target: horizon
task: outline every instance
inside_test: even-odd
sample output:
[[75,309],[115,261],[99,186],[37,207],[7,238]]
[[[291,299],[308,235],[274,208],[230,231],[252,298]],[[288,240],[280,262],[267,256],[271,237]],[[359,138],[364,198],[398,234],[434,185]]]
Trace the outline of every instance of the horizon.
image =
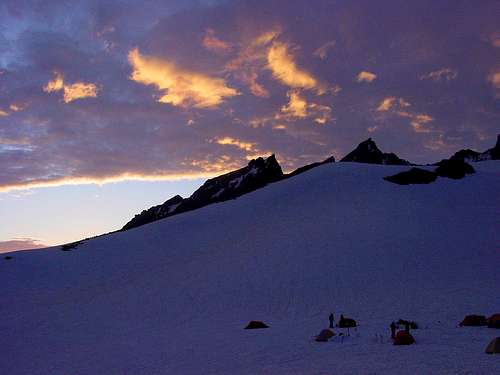
[[499,132],[500,108],[500,29],[495,15],[499,12],[497,1],[457,4],[453,0],[407,2],[403,8],[397,1],[303,1],[274,0],[264,5],[248,1],[201,0],[140,3],[132,0],[119,2],[80,1],[71,3],[5,0],[0,6],[0,221],[0,252],[12,251],[16,247],[56,245],[118,229],[134,215],[177,194],[188,197],[204,180],[245,166],[250,159],[274,153],[283,169],[289,171],[333,155],[337,161],[366,139],[371,137],[383,152],[393,152],[404,159],[421,165],[447,158],[460,149],[486,150],[494,146]]

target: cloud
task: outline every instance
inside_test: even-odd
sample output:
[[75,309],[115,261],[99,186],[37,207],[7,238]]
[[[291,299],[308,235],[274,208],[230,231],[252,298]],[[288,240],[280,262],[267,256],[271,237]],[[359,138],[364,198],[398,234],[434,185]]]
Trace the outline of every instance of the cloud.
[[385,112],[390,110],[396,100],[396,98],[394,97],[387,97],[382,100],[376,110],[379,112]]
[[308,104],[306,100],[300,96],[298,91],[288,91],[289,103],[281,108],[281,112],[287,115],[298,118],[305,118],[307,115],[307,110]]
[[326,124],[331,118],[331,108],[325,105],[321,105],[316,103],[308,103],[306,99],[302,96],[298,90],[291,90],[286,94],[289,98],[289,103],[281,107],[281,113],[284,115],[278,114],[275,117],[276,120],[282,120],[291,121],[298,119],[312,118],[314,122],[320,125]]
[[232,48],[231,44],[220,39],[215,36],[215,31],[209,27],[205,32],[205,34],[202,41],[202,45],[208,50],[218,53],[225,53],[230,52]]
[[286,43],[274,41],[268,51],[267,58],[268,65],[266,66],[272,71],[273,77],[291,88],[298,88],[312,90],[316,90],[320,94],[324,94],[326,91],[325,87],[319,83],[317,79],[310,73],[298,67],[294,59],[294,56],[289,52],[289,47]]
[[231,74],[235,79],[248,86],[252,94],[256,96],[265,98],[269,97],[269,91],[265,88],[263,84],[258,81],[260,73],[265,68],[267,57],[267,50],[271,42],[281,34],[278,28],[261,33],[256,37],[252,39],[247,43],[243,43],[239,47],[238,55],[225,64],[224,72]]
[[255,149],[256,143],[244,142],[234,138],[229,137],[225,136],[227,137],[215,138],[214,142],[220,145],[229,145],[234,146],[242,150],[249,151],[254,151]]
[[29,238],[17,238],[12,240],[6,241],[0,241],[0,253],[11,252],[11,251],[22,250],[42,248],[48,247],[42,243],[38,240]]
[[55,75],[54,79],[50,81],[44,86],[43,90],[48,93],[55,92],[63,90],[63,101],[66,103],[79,99],[91,97],[97,97],[97,86],[92,83],[77,82],[72,84],[65,84],[63,75],[59,72],[55,72],[54,75]]
[[425,75],[420,76],[420,80],[431,80],[436,82],[439,81],[443,80],[450,81],[456,79],[458,75],[457,71],[450,68],[443,68],[438,70],[429,72],[428,74],[423,74]]
[[492,33],[489,38],[491,45],[496,48],[500,48],[500,31],[498,31]]
[[8,116],[8,113],[5,111],[1,109],[0,110],[0,117],[4,117]]
[[313,55],[320,58],[320,59],[325,60],[328,56],[328,52],[335,47],[336,43],[335,39],[324,44],[317,49],[313,52]]
[[493,72],[488,76],[488,80],[495,89],[500,89],[500,71],[495,71],[497,72]]
[[[424,126],[434,120],[434,118],[428,114],[424,113],[416,113],[408,108],[412,105],[403,98],[387,97],[380,103],[377,109],[377,112],[385,113],[403,118],[409,119],[412,129],[417,133],[430,133],[434,131]],[[378,127],[375,126],[368,129],[369,133],[375,131]]]
[[357,76],[356,80],[358,81],[356,82],[366,82],[370,83],[374,81],[377,77],[377,75],[373,73],[366,71],[361,71]]
[[225,98],[230,98],[239,94],[237,90],[228,86],[223,78],[214,78],[204,74],[190,71],[181,68],[169,61],[162,59],[149,56],[141,55],[138,49],[129,50],[128,59],[133,69],[130,79],[139,83],[146,85],[153,85],[163,92],[162,96],[158,98],[158,102],[171,104],[175,106],[185,107],[206,108],[214,108],[218,106],[223,102]]

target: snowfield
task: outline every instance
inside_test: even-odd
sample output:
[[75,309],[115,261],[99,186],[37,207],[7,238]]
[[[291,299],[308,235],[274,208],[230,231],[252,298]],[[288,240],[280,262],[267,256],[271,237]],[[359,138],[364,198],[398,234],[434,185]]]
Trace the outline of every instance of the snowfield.
[[[500,330],[456,326],[465,315],[500,313],[500,161],[487,161],[473,164],[477,173],[458,181],[442,178],[428,185],[399,186],[381,179],[410,167],[341,163],[327,164],[233,200],[209,206],[127,231],[91,240],[66,253],[57,248],[10,253],[12,260],[0,259],[0,283],[2,290],[0,309],[0,374],[46,375],[239,374],[500,374],[500,355],[488,355],[483,352],[491,339],[500,335]],[[327,343],[315,343],[312,337],[327,326],[330,311],[338,321],[340,313],[357,320],[360,326],[342,341],[339,336]],[[416,320],[422,328],[412,331],[417,344],[398,348],[390,343],[389,322],[400,318]],[[270,325],[268,330],[242,330],[249,320],[261,320]]]

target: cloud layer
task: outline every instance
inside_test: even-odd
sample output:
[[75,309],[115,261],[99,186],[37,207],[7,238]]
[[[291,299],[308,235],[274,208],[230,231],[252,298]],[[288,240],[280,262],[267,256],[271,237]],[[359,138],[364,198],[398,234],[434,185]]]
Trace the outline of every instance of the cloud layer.
[[145,3],[130,0],[103,2],[94,0],[66,3],[4,0],[0,7],[0,191],[18,188],[139,179],[170,179],[212,175],[241,166],[260,153],[275,152],[287,170],[330,155],[343,156],[364,138],[372,137],[385,149],[415,162],[433,162],[460,148],[469,147],[481,150],[492,146],[498,132],[500,89],[498,1],[486,0],[479,3],[428,0],[409,2],[402,8],[396,0],[370,1],[298,1],[273,0],[267,3],[248,1],[168,1],[152,0]]

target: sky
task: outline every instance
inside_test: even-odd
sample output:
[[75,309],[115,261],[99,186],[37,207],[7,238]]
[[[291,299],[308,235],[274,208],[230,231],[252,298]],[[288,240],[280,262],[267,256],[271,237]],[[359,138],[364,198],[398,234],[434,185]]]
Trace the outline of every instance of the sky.
[[281,0],[257,1],[180,0],[106,1],[2,0],[0,7],[0,251],[62,243],[120,228],[135,214],[176,194],[188,197],[205,179],[243,166],[252,158],[274,153],[285,171],[334,155],[338,159],[370,136],[384,150],[416,163],[435,162],[464,147],[483,151],[493,146],[500,128],[500,5],[499,1],[431,0],[406,1],[388,0]]

